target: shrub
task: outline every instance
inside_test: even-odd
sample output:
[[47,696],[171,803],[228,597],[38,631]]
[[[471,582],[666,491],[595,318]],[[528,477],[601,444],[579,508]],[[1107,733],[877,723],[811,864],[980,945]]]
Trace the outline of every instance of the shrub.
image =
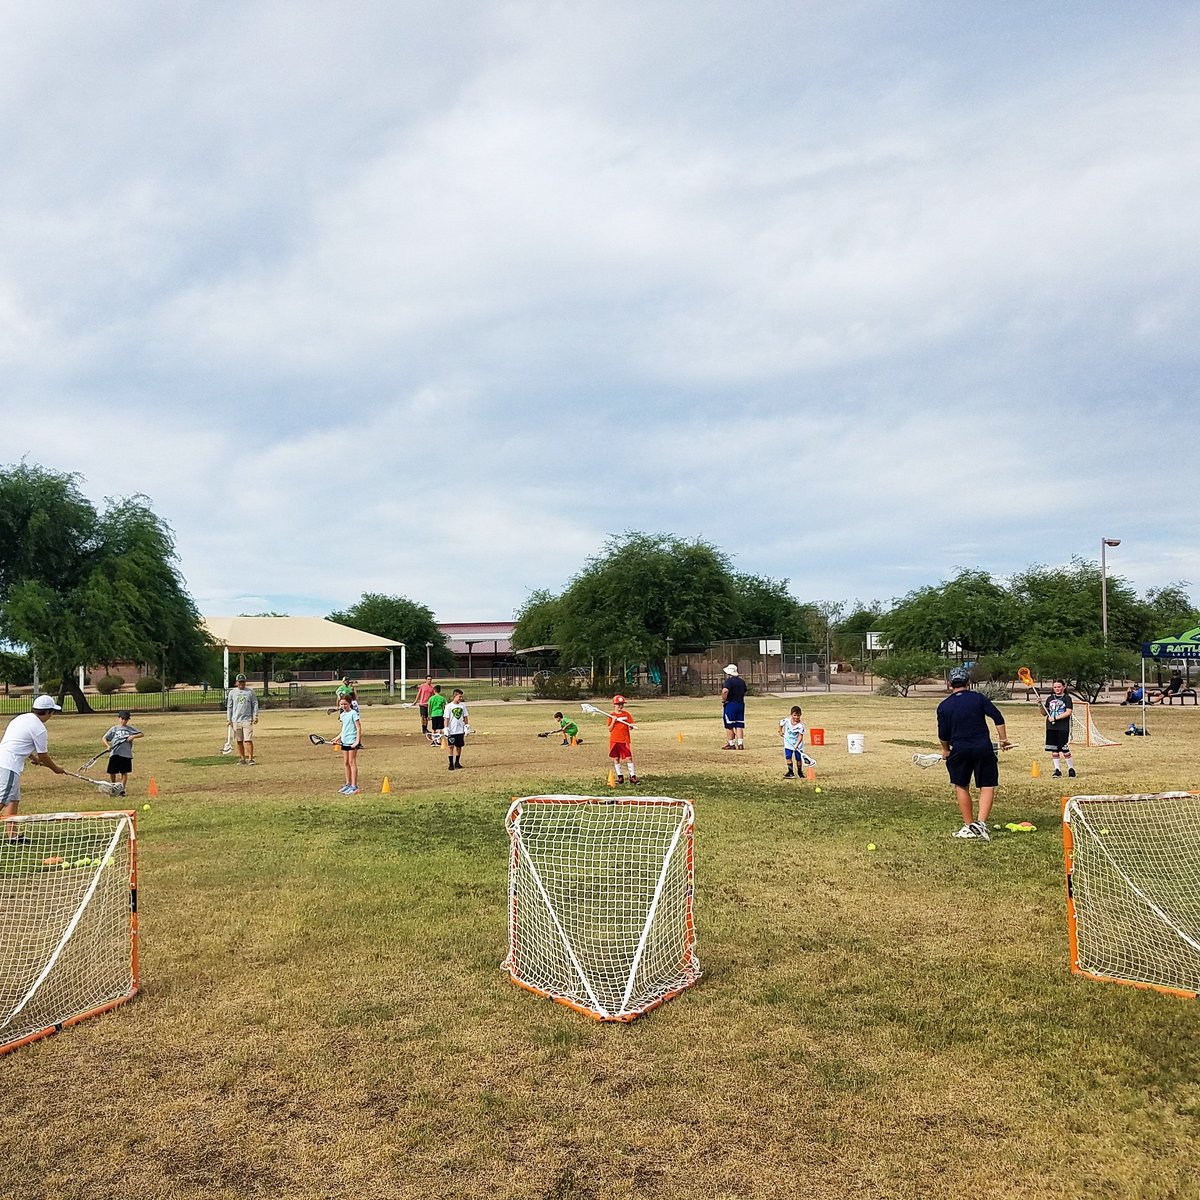
[[329,698],[320,694],[314,689],[300,687],[294,690],[291,699],[292,707],[306,708],[329,707]]
[[574,700],[581,698],[586,692],[579,678],[569,673],[557,673],[539,672],[534,681],[533,696],[539,699]]
[[897,697],[902,694],[899,686],[894,681],[886,680],[877,685],[874,693],[880,696],[893,697]]
[[135,691],[140,694],[144,694],[162,691],[162,683],[160,679],[152,676],[144,676],[138,678],[135,682]]
[[1010,685],[1002,680],[989,680],[976,686],[976,690],[993,702],[1010,699]]
[[290,683],[294,678],[293,672],[289,670],[280,670],[274,674],[274,682],[279,683]]
[[96,682],[96,688],[97,692],[103,695],[109,695],[119,691],[125,682],[124,678],[118,675],[104,675]]

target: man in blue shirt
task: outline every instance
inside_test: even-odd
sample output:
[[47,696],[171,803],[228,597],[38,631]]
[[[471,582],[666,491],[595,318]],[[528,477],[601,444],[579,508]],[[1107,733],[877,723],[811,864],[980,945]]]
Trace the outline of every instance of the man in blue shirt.
[[745,700],[747,685],[738,673],[738,667],[733,663],[723,668],[723,672],[726,677],[722,692],[723,712],[723,723],[727,733],[727,743],[723,748],[727,750],[744,750]]
[[[964,824],[953,836],[957,838],[990,840],[987,824],[998,780],[998,762],[986,721],[994,721],[1000,750],[1008,750],[1012,744],[1007,739],[1004,717],[991,701],[979,693],[970,690],[970,673],[960,665],[949,672],[951,694],[939,704],[937,711],[938,736]],[[978,817],[973,819],[971,787],[972,775],[979,790]]]

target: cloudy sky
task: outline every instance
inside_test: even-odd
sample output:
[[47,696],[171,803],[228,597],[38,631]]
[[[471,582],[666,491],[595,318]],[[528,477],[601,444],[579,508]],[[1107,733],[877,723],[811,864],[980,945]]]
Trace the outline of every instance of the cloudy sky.
[[1184,3],[736,0],[435,0],[0,2],[0,459],[77,472],[93,500],[142,492],[176,532],[182,572],[203,613],[327,613],[370,591],[408,594],[447,620],[508,618],[533,588],[559,589],[608,535],[631,529],[703,537],[728,551],[739,570],[788,578],[798,599],[889,599],[972,566],[998,574],[1098,555],[1102,536],[1122,538],[1108,564],[1141,591],[1183,578],[1200,600],[1195,441],[1200,321],[1200,8]]

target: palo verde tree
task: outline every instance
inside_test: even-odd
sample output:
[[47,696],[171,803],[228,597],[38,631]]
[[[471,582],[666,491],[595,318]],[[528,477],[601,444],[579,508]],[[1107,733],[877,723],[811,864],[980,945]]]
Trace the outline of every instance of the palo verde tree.
[[0,470],[0,638],[27,651],[47,679],[58,679],[58,697],[71,693],[79,711],[92,711],[74,676],[78,665],[127,659],[154,663],[169,679],[201,670],[207,645],[197,611],[177,569],[173,535],[141,495],[110,502],[102,514],[80,493],[77,477],[23,464]]
[[[431,665],[445,669],[453,669],[456,660],[435,620],[432,610],[404,596],[390,596],[377,593],[364,593],[356,603],[344,611],[329,614],[329,620],[404,644],[411,659],[417,659],[427,643],[431,643],[430,655]],[[387,652],[370,652],[361,656],[361,665],[365,667],[380,667],[388,665]]]
[[705,644],[728,633],[736,613],[736,593],[727,557],[703,540],[687,541],[672,536],[631,532],[609,538],[600,553],[588,561],[561,597],[555,640],[565,661],[584,662],[591,658],[607,658],[615,664],[661,660],[667,652],[669,638],[674,645]]
[[937,586],[917,589],[903,597],[880,622],[896,650],[944,654],[952,643],[957,643],[963,655],[969,658],[1002,651],[1013,644],[1020,628],[1020,612],[1014,597],[984,571],[964,570],[949,581]]

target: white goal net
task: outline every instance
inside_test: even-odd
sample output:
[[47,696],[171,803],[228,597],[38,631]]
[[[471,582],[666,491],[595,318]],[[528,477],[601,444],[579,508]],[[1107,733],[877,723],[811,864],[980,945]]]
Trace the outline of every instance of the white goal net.
[[1200,795],[1183,792],[1119,796],[1078,796],[1065,799],[1063,812],[1072,970],[1095,978],[1130,983],[1193,996],[1200,992],[1200,809]]
[[687,801],[655,797],[608,799],[573,796],[537,796],[514,800],[505,822],[510,839],[509,951],[503,966],[518,984],[602,1021],[629,1021],[670,998],[700,978],[693,908],[693,808]]
[[1071,722],[1071,741],[1077,745],[1082,744],[1089,747],[1102,747],[1119,745],[1117,741],[1108,738],[1100,732],[1093,719],[1090,704],[1082,702],[1073,706]]
[[136,837],[133,813],[103,812],[19,816],[4,820],[0,830],[0,934],[0,1054],[122,1003],[136,993]]

